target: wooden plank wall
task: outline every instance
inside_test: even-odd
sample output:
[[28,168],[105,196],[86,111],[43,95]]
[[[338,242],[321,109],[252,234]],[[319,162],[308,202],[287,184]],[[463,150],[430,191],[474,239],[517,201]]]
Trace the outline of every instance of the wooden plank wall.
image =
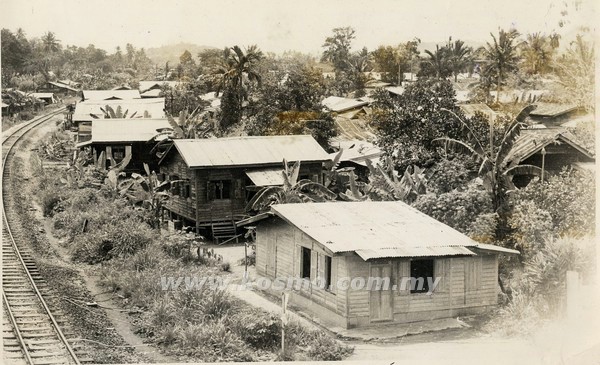
[[[379,264],[386,262],[392,266],[392,284],[398,285],[398,289],[393,293],[393,311],[394,315],[450,310],[493,305],[497,304],[498,287],[497,282],[497,255],[482,255],[474,257],[440,258],[435,259],[434,275],[441,276],[440,284],[430,296],[424,293],[410,293],[410,287],[403,291],[400,290],[401,278],[410,276],[410,260],[406,259],[384,260],[373,262]],[[348,293],[349,317],[354,318],[362,318],[363,324],[370,315],[370,292],[366,290],[354,290],[350,289]],[[344,257],[348,276],[352,278],[361,277],[368,281],[370,263],[363,261],[358,255]]]
[[169,200],[165,205],[166,208],[171,211],[190,220],[195,221],[196,219],[195,201],[197,194],[195,180],[196,178],[194,173],[188,168],[183,159],[178,153],[174,153],[169,156],[169,160],[160,165],[160,172],[164,174],[166,178],[173,176],[176,176],[180,179],[190,179],[190,197],[184,198],[180,195],[171,196]]
[[[257,239],[256,243],[257,249],[256,268],[259,275],[272,279],[276,278],[300,278],[301,260],[301,247],[306,247],[312,249],[311,266],[311,277],[323,276],[325,271],[318,267],[324,267],[325,255],[330,256],[321,246],[301,231],[277,218],[273,218],[258,225],[257,230]],[[346,316],[346,292],[339,290],[327,291],[310,284],[308,289],[301,287],[298,293],[331,310],[341,315]],[[338,256],[332,256],[332,284],[336,281],[338,276],[345,271],[344,262],[344,257]],[[269,257],[275,257],[274,263]]]

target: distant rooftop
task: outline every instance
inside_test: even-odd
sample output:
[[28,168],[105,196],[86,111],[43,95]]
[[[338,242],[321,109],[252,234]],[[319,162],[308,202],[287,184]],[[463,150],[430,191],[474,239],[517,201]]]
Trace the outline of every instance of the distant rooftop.
[[137,99],[141,98],[139,90],[83,90],[83,100],[114,100],[118,99],[122,100]]
[[167,128],[172,128],[167,119],[106,119],[104,120],[96,120],[92,122],[92,136],[91,140],[82,143],[78,145],[79,147],[93,143],[140,142],[145,142],[150,140],[157,134],[159,130]]

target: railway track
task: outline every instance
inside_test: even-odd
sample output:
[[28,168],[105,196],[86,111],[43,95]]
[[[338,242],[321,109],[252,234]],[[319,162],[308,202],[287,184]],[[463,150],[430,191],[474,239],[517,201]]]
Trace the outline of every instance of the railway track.
[[21,236],[20,223],[11,208],[9,183],[11,176],[10,159],[14,153],[14,147],[27,133],[63,112],[66,108],[61,108],[10,130],[9,134],[2,137],[2,150],[3,154],[2,169],[4,183],[2,189],[2,276],[3,336],[3,364],[32,364],[39,365],[62,364],[79,364],[90,360],[77,358],[78,341],[67,339],[73,335],[68,328],[61,328],[64,323],[61,318],[63,314],[59,311],[51,309],[56,298],[52,296],[36,265],[32,252],[27,247],[27,243]]

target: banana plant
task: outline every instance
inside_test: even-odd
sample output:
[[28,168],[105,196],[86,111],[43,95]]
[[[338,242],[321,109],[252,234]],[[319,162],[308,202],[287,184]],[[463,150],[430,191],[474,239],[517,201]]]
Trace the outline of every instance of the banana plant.
[[403,176],[399,179],[396,175],[390,158],[388,158],[386,164],[389,171],[385,171],[383,167],[378,163],[375,167],[369,159],[366,162],[370,172],[369,177],[369,182],[366,187],[366,193],[376,200],[399,200],[407,202],[411,202],[415,200],[419,194],[426,194],[427,190],[426,185],[425,171],[417,166],[408,167],[404,172]]
[[349,173],[349,189],[347,189],[345,193],[339,193],[340,198],[346,201],[364,201],[369,200],[369,197],[359,189],[354,171],[350,170]]
[[186,180],[163,181],[162,183],[158,178],[156,172],[150,170],[148,164],[144,163],[145,176],[137,173],[132,173],[131,178],[124,181],[119,185],[119,193],[120,197],[126,198],[135,205],[140,205],[145,209],[152,213],[152,220],[151,225],[160,231],[160,214],[165,202],[169,200],[170,196],[169,191],[174,184],[179,184]]
[[516,189],[512,181],[513,176],[523,174],[533,176],[542,176],[542,169],[533,165],[525,165],[509,166],[507,158],[513,148],[515,141],[519,138],[521,130],[525,127],[525,118],[537,107],[534,105],[529,105],[522,109],[504,132],[499,146],[492,146],[486,148],[486,142],[480,140],[475,137],[477,134],[472,131],[471,126],[453,112],[443,108],[447,112],[453,114],[467,130],[469,130],[474,139],[470,143],[446,137],[434,139],[433,143],[441,147],[472,156],[479,164],[478,174],[487,190],[491,193],[494,209],[496,211],[505,204],[506,198],[506,194],[511,190]]
[[282,172],[283,182],[283,186],[271,186],[265,187],[258,191],[254,196],[247,204],[245,208],[246,212],[262,212],[268,209],[272,205],[276,204],[293,203],[322,202],[335,200],[338,196],[336,194],[323,185],[307,179],[298,180],[300,168],[300,161],[298,161],[290,168],[284,158]]
[[[110,105],[106,105],[104,108],[100,107],[100,109],[104,114],[104,119],[124,119],[128,118],[128,110],[127,108],[124,112],[120,105],[117,106],[116,110],[111,107]],[[133,118],[137,115],[137,111],[129,115],[129,118]],[[146,117],[147,111],[144,111],[144,118],[149,118],[149,113]],[[93,114],[89,114],[97,119],[99,118]]]

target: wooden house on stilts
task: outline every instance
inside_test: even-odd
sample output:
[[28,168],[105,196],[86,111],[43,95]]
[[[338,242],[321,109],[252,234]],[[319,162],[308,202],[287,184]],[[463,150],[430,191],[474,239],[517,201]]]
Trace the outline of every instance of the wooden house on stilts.
[[172,187],[172,195],[165,207],[165,211],[172,219],[182,221],[183,225],[195,227],[196,232],[207,234],[218,241],[236,236],[236,222],[245,218],[245,206],[257,191],[266,186],[283,185],[282,162],[285,158],[289,162],[301,161],[299,178],[319,182],[323,181],[323,162],[330,160],[329,154],[310,135],[292,135],[290,136],[260,136],[205,139],[188,139],[174,140],[173,144],[164,154],[159,163],[160,174],[162,178],[172,181],[184,181]]

